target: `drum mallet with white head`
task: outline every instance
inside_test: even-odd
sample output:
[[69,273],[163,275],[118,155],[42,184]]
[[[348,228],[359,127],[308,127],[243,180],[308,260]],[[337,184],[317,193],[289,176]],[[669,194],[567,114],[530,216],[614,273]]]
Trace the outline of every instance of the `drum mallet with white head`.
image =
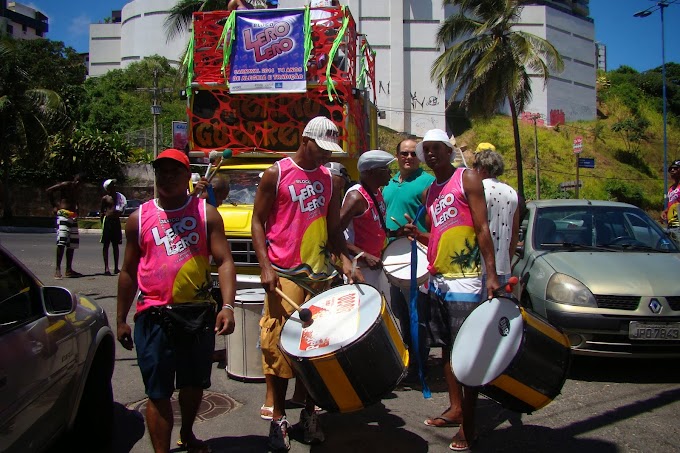
[[228,159],[232,157],[233,153],[231,149],[225,149],[222,153],[217,162],[214,166],[215,168],[212,174],[208,177],[207,178],[209,183],[217,173],[224,159]]
[[280,288],[276,287],[275,289],[278,295],[287,302],[297,311],[298,311],[300,320],[304,322],[305,324],[309,325],[313,322],[312,315],[311,311],[306,308],[303,309],[285,294]]

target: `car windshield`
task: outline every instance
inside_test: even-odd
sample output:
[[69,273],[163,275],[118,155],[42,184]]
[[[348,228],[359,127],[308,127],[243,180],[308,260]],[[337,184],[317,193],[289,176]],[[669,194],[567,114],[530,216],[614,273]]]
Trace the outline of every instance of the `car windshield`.
[[227,204],[238,205],[245,204],[250,205],[254,204],[256,190],[261,178],[262,170],[257,169],[253,170],[233,169],[220,170],[217,176],[228,178],[230,190],[228,197],[221,204]]
[[637,208],[621,206],[562,206],[558,207],[544,207],[537,209],[533,226],[533,248],[540,250],[553,250],[557,248],[569,250],[580,250],[584,249],[610,251],[614,250],[641,251],[678,252],[677,248],[658,224],[643,211]]

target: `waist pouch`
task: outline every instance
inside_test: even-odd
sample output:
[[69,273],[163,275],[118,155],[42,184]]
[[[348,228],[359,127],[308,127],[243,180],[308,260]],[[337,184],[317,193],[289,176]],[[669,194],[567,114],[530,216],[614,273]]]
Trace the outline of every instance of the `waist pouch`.
[[169,337],[190,336],[200,334],[214,329],[216,317],[216,304],[209,302],[203,303],[189,303],[175,304],[150,308],[152,315],[165,331]]

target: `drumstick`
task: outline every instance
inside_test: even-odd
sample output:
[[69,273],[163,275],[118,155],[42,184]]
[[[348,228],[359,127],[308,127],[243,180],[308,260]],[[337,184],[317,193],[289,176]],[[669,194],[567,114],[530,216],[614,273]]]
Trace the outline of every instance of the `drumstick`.
[[280,288],[276,287],[275,289],[278,295],[292,306],[299,314],[300,320],[306,323],[310,324],[313,322],[312,318],[312,314],[310,310],[306,308],[303,309],[285,294]]
[[398,222],[394,217],[390,217],[391,220],[396,224],[397,224],[398,227],[403,227],[403,225]]
[[357,269],[357,262],[360,257],[364,255],[365,252],[362,251],[354,257],[352,261],[351,278],[354,279],[355,270]]

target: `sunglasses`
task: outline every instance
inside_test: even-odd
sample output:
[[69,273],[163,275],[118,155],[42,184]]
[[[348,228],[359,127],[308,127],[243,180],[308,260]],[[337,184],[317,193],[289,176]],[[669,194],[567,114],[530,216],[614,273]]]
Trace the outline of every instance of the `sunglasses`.
[[403,151],[405,152],[400,152],[400,155],[403,157],[409,157],[409,156],[413,157],[417,157],[417,156],[416,152],[409,152]]

